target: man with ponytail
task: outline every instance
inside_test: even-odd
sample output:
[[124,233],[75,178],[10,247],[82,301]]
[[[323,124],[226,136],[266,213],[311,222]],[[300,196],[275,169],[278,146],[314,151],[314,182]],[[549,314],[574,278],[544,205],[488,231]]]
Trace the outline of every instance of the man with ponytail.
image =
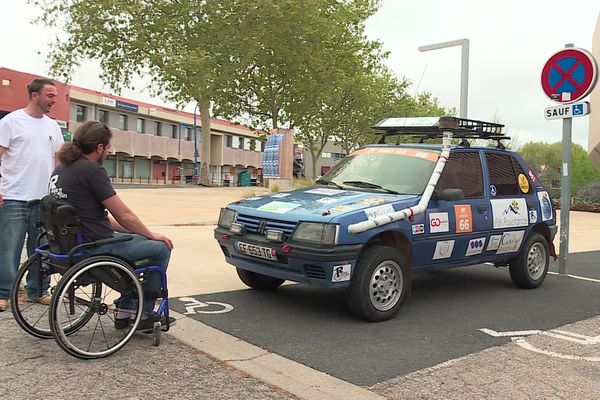
[[[54,166],[54,154],[64,142],[61,131],[56,121],[46,115],[50,112],[57,99],[57,89],[53,80],[41,78],[33,80],[28,86],[29,102],[25,108],[13,111],[0,120],[0,298],[0,312],[4,311],[8,305],[12,283],[20,262],[21,253],[27,236],[27,255],[33,254],[38,230],[36,223],[39,217],[39,205],[28,206],[27,201],[40,199],[47,194],[48,187],[47,183]],[[37,280],[32,274],[28,274],[26,286],[19,291],[19,301],[33,301],[48,305],[51,297],[43,290],[41,298],[33,294],[38,293]]]
[[[65,143],[57,155],[61,164],[52,173],[49,185],[50,194],[57,198],[65,199],[75,207],[80,219],[81,231],[86,241],[93,241],[131,233],[133,240],[105,245],[89,250],[88,255],[99,254],[113,254],[132,262],[151,256],[156,264],[166,270],[173,245],[172,241],[164,235],[150,231],[131,209],[126,205],[116,193],[102,164],[109,152],[112,133],[107,125],[94,121],[88,121],[78,128],[71,143]],[[145,297],[144,311],[148,317],[153,309],[156,297],[161,285],[161,276],[154,272],[144,285]],[[124,328],[130,322],[124,313],[124,318],[118,318],[115,323],[117,328]],[[119,309],[131,309],[135,306],[128,303],[129,299],[121,299]],[[151,319],[140,322],[140,329],[152,328]]]

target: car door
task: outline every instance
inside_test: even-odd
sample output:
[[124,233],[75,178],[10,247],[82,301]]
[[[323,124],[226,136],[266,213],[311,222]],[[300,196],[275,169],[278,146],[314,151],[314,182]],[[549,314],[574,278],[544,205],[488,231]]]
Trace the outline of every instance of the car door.
[[[448,161],[441,175],[432,199],[429,204],[425,217],[425,234],[418,237],[413,237],[415,253],[415,267],[419,268],[461,264],[475,262],[483,256],[486,243],[492,226],[490,204],[486,196],[484,175],[482,166],[481,151],[472,149],[454,149],[451,153]],[[464,198],[460,200],[442,200],[436,199],[436,195],[446,189],[461,189],[464,194]]]

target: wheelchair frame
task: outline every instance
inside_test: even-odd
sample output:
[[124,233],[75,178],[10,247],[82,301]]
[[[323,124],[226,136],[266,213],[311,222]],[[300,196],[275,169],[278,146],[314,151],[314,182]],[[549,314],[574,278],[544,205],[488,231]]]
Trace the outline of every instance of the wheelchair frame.
[[[84,256],[85,249],[115,243],[132,240],[133,236],[129,235],[90,242],[83,242],[83,238],[77,227],[76,244],[67,254],[52,252],[49,243],[41,245],[43,237],[50,240],[47,230],[42,221],[37,221],[40,232],[36,240],[36,251],[20,267],[13,283],[10,300],[12,312],[18,324],[29,334],[44,339],[54,338],[58,345],[69,354],[77,358],[92,359],[105,357],[117,351],[129,341],[137,329],[142,317],[144,297],[141,278],[157,272],[161,274],[161,288],[156,298],[161,298],[158,308],[154,307],[152,313],[152,328],[143,332],[153,332],[153,345],[159,346],[162,333],[170,329],[168,292],[166,272],[160,266],[151,264],[152,260],[147,258],[132,263],[121,258],[107,254]],[[114,309],[99,297],[98,290],[109,289],[105,297],[113,292],[123,294],[116,289],[119,285],[127,290],[129,298],[137,301],[136,313],[132,323],[125,328],[116,328],[116,322],[118,307]],[[49,306],[40,305],[36,308],[28,300],[26,309],[20,304],[19,293],[25,287],[21,284],[31,272],[31,268],[36,268],[37,299],[41,297],[45,287],[52,278],[59,278],[49,292],[52,298]],[[83,331],[96,315],[96,325],[87,349],[81,348],[69,337]],[[112,336],[101,322],[101,318],[109,313],[113,310],[115,319],[108,317],[115,325],[115,331],[121,330],[122,338],[111,347],[107,338]],[[92,341],[97,333],[106,340],[106,349],[90,351]],[[90,287],[95,291],[91,294],[84,293],[88,299],[76,295],[76,291],[82,292]],[[30,308],[38,309],[41,315],[33,315],[31,324],[27,313],[31,314]],[[61,205],[56,210],[66,207],[71,216],[75,216],[73,207],[69,205]],[[41,326],[43,317],[48,312],[48,327]],[[74,234],[61,227],[61,235]],[[32,207],[41,201],[37,200],[29,203]],[[69,317],[80,313],[73,322]],[[66,325],[61,323],[66,315]],[[132,282],[123,281],[127,276]],[[99,322],[101,335],[97,332]],[[129,297],[133,293],[137,298]],[[164,316],[165,324],[161,323]]]

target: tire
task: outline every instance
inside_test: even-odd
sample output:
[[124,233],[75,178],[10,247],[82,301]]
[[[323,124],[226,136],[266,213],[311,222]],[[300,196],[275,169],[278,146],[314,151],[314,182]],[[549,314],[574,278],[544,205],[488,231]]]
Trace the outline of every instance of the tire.
[[[81,261],[68,270],[60,281],[54,293],[50,307],[50,325],[55,341],[66,352],[75,357],[83,359],[93,359],[105,357],[114,353],[124,346],[133,336],[142,316],[143,302],[142,286],[137,276],[129,265],[118,258],[107,256],[96,256]],[[133,299],[136,308],[131,311],[130,319],[131,323],[124,327],[116,327],[112,308],[115,300],[126,293],[129,298]],[[68,333],[63,328],[71,318],[71,308],[77,309],[81,306],[91,308],[92,314],[85,326],[81,326],[77,331]],[[72,291],[74,302],[69,296]]]
[[371,322],[383,321],[392,318],[400,309],[409,291],[409,276],[408,263],[402,254],[395,249],[387,246],[376,246],[365,249],[359,258],[355,267],[350,286],[347,293],[349,306],[354,315],[362,319]]
[[266,291],[271,291],[275,290],[281,286],[285,281],[284,279],[275,278],[253,272],[238,268],[236,268],[239,277],[243,283],[252,288],[257,290]]
[[[11,309],[16,322],[25,331],[33,336],[44,339],[48,339],[52,338],[52,333],[49,320],[49,312],[50,306],[30,301],[19,301],[19,291],[25,288],[28,274],[34,269],[48,284],[47,293],[53,294],[61,279],[61,275],[59,271],[49,264],[42,261],[42,257],[38,254],[34,254],[23,263],[17,272],[11,290]],[[87,323],[93,314],[89,308],[81,307],[78,311],[78,315],[70,320],[67,325],[63,326],[63,329],[67,335],[77,330]],[[32,297],[41,297],[42,293],[39,292]]]
[[538,288],[543,282],[547,274],[549,266],[549,248],[546,240],[540,233],[532,233],[518,255],[509,262],[509,269],[511,278],[515,286],[526,289]]

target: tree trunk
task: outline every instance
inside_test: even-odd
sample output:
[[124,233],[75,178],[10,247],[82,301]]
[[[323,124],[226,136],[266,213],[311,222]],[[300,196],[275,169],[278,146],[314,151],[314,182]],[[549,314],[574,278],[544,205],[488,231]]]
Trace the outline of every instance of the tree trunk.
[[211,186],[210,173],[210,168],[211,162],[210,158],[211,148],[210,102],[210,98],[206,97],[201,97],[198,102],[201,120],[202,134],[202,148],[200,160],[201,162],[200,169],[199,184],[206,186]]
[[312,167],[312,179],[315,180],[317,176],[316,165],[319,157],[315,156],[319,154],[318,152],[316,153],[311,149],[310,148]]

